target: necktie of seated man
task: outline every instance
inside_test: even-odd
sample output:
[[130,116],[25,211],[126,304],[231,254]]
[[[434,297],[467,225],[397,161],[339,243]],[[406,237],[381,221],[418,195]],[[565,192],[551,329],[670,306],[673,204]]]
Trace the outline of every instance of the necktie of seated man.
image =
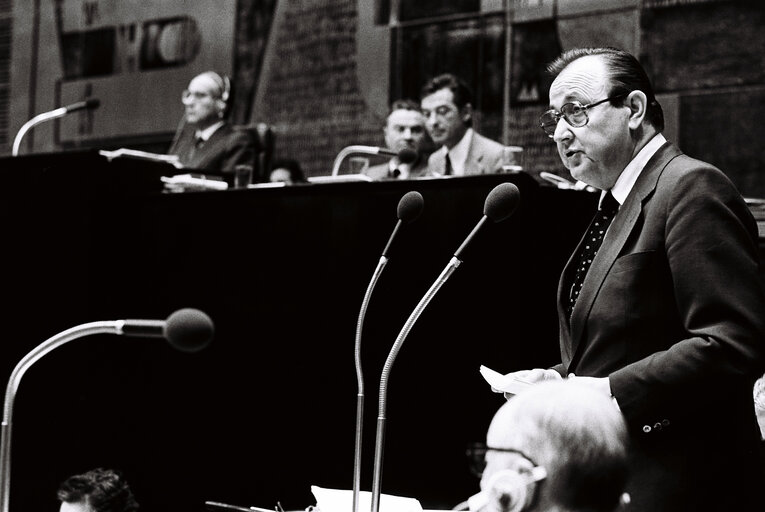
[[449,155],[447,151],[445,158],[445,168],[444,175],[451,175],[453,171]]
[[188,160],[192,160],[195,156],[197,150],[203,146],[205,141],[200,135],[195,135],[194,142],[188,153]]
[[578,298],[583,282],[592,262],[602,243],[605,233],[619,208],[619,204],[609,191],[604,197],[598,210],[592,220],[578,257],[578,264],[576,269],[573,283],[570,290],[569,301],[567,313],[570,319],[575,304]]

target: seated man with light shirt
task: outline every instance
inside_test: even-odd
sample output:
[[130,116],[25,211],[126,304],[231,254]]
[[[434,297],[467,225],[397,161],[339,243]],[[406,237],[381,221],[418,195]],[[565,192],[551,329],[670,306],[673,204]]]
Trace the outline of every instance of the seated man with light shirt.
[[421,110],[426,119],[426,128],[434,143],[441,147],[430,155],[428,164],[430,171],[436,175],[445,176],[449,175],[460,176],[502,172],[503,156],[503,145],[479,134],[472,127],[472,93],[465,83],[452,74],[443,74],[432,79],[423,87],[421,97]]
[[193,78],[181,98],[186,111],[183,122],[168,152],[178,156],[181,164],[186,168],[233,174],[237,165],[253,165],[255,154],[255,139],[246,131],[236,129],[225,120],[231,90],[228,78],[213,71],[206,71]]
[[417,103],[406,99],[393,101],[383,129],[385,143],[388,148],[399,153],[405,150],[410,150],[415,158],[413,161],[406,162],[395,156],[386,163],[367,167],[362,173],[375,180],[390,179],[406,179],[422,177],[428,175],[427,149],[429,142],[425,127],[425,120]]

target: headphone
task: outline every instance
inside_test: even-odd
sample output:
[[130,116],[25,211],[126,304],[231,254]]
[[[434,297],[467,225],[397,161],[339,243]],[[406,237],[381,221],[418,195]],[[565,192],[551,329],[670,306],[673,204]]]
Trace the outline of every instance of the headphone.
[[220,91],[220,98],[217,100],[223,103],[219,105],[221,117],[225,116],[228,106],[228,102],[231,91],[231,85],[229,77],[227,75],[219,73],[215,71],[209,71],[205,73],[215,81]]
[[495,501],[504,512],[521,512],[529,509],[535,502],[538,491],[538,482],[546,478],[547,474],[546,470],[532,462],[529,458],[514,450],[521,456],[513,461],[512,466],[498,471],[489,477],[484,490],[468,499],[470,510],[482,510]]
[[227,75],[223,74],[215,73],[221,83],[221,100],[227,104],[230,94],[231,88],[230,80]]
[[527,464],[525,460],[519,467],[499,471],[490,478],[487,487],[490,498],[498,501],[505,512],[521,512],[530,508],[536,499],[538,482],[546,477],[546,472],[544,468]]

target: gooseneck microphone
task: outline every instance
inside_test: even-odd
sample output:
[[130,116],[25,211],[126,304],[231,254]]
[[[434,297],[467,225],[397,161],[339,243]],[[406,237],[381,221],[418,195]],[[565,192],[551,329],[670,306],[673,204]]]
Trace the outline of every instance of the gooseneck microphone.
[[[407,147],[398,152],[387,148],[373,146],[357,145],[352,145],[344,148],[337,155],[333,163],[332,176],[337,176],[339,173],[340,165],[349,154],[354,154],[380,155],[393,157],[398,155],[399,159],[406,158],[411,159],[410,162],[412,162],[416,159],[417,153]],[[412,153],[414,154],[414,158],[412,158]]]
[[355,440],[353,493],[353,512],[358,512],[360,487],[361,457],[364,399],[364,383],[361,362],[361,339],[365,315],[371,295],[382,272],[388,260],[388,254],[394,239],[402,225],[411,223],[419,217],[424,207],[424,201],[422,195],[414,190],[403,195],[398,204],[397,211],[398,220],[381,256],[365,294],[357,322],[355,345],[355,362],[358,386],[357,399],[357,410]]
[[212,339],[214,332],[214,327],[210,318],[204,312],[186,307],[175,312],[165,320],[122,320],[93,322],[79,325],[64,331],[46,340],[24,356],[14,368],[8,382],[5,395],[1,438],[0,443],[0,512],[8,512],[9,506],[12,413],[16,393],[21,379],[27,370],[38,360],[56,348],[72,340],[94,334],[113,334],[129,336],[155,338],[164,338],[175,348],[184,352],[196,352],[206,347]]
[[484,215],[455,253],[446,267],[415,308],[402,329],[393,345],[382,370],[379,391],[379,397],[375,452],[375,459],[372,495],[372,512],[379,512],[381,489],[383,453],[384,445],[387,386],[390,372],[396,357],[406,337],[421,314],[432,298],[461,263],[461,255],[480,229],[489,220],[499,222],[509,217],[517,208],[520,198],[520,193],[516,185],[509,183],[502,183],[491,190],[486,199],[484,207]]
[[12,155],[17,156],[22,138],[29,129],[43,122],[66,115],[72,112],[84,109],[94,109],[100,106],[100,100],[93,98],[92,98],[63,107],[58,108],[51,111],[39,114],[35,116],[24,124],[20,129],[15,138],[12,148]]

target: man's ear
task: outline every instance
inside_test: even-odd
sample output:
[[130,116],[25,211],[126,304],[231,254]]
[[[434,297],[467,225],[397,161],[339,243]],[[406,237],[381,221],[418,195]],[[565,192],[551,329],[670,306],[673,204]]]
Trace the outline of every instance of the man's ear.
[[218,109],[218,114],[220,118],[224,117],[226,110],[227,105],[225,101],[220,98],[216,100],[216,105]]
[[470,103],[466,103],[462,108],[460,112],[463,122],[467,122],[471,120],[472,119],[473,111],[472,106]]
[[648,103],[645,93],[639,90],[630,92],[625,101],[625,105],[630,108],[630,112],[629,125],[630,129],[637,129],[642,123],[646,115]]

